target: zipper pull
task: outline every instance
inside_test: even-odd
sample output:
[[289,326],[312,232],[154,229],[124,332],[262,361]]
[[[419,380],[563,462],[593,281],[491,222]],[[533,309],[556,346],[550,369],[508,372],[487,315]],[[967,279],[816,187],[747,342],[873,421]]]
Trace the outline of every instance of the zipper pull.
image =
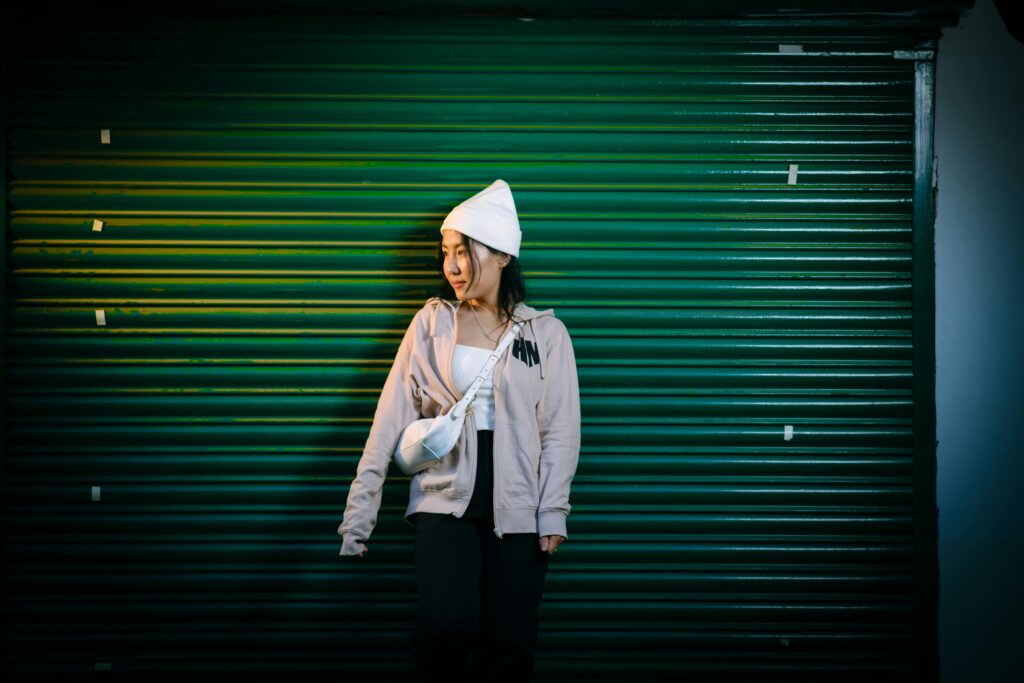
[[499,528],[495,528],[494,531],[497,536],[497,537],[502,538],[503,536],[503,534],[501,533]]

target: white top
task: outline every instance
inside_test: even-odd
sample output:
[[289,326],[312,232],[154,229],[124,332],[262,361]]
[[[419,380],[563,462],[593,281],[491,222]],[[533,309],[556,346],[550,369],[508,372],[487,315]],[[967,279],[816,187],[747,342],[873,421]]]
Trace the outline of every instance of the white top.
[[[468,390],[489,357],[494,350],[456,343],[453,364],[453,378],[459,391],[464,395]],[[494,399],[493,370],[491,374],[481,385],[471,405],[475,418],[477,430],[494,430]]]

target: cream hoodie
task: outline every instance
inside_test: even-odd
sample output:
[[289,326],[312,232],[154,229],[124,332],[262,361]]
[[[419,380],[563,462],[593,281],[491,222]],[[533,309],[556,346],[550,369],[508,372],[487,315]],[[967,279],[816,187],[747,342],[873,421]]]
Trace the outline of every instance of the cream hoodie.
[[[514,319],[527,321],[493,369],[495,400],[493,452],[495,534],[532,533],[567,536],[566,527],[571,482],[577,469],[581,437],[580,397],[574,350],[567,329],[550,308],[541,312],[521,302],[514,308]],[[383,388],[356,475],[350,487],[344,517],[337,533],[346,537],[341,554],[358,554],[351,540],[367,541],[376,523],[384,484],[395,447],[405,426],[415,420],[445,413],[463,397],[452,379],[452,366],[457,330],[456,310],[461,303],[433,297],[416,313],[405,334]],[[463,516],[473,494],[477,456],[476,422],[470,406],[456,448],[440,462],[412,476],[405,519],[417,511]]]

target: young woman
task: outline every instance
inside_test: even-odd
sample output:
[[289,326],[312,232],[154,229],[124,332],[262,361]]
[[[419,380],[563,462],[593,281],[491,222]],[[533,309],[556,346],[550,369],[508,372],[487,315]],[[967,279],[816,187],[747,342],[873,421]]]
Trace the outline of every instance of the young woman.
[[429,299],[410,323],[384,386],[338,533],[344,538],[340,555],[365,557],[369,551],[365,543],[375,525],[388,466],[403,429],[416,419],[444,414],[459,401],[507,330],[520,320],[524,324],[478,392],[466,415],[463,432],[453,451],[436,464],[412,476],[406,518],[414,527],[419,620],[412,639],[412,658],[427,680],[529,681],[532,675],[540,605],[548,562],[567,537],[570,486],[577,467],[580,442],[580,402],[575,357],[568,330],[550,308],[541,312],[523,303],[524,289],[518,262],[521,233],[510,187],[501,179],[454,208],[442,224],[437,257],[442,281],[440,295]]

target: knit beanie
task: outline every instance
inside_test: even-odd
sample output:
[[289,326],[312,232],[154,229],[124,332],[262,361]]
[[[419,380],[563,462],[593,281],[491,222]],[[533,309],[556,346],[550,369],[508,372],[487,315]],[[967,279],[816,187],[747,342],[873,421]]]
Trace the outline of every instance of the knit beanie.
[[439,230],[451,229],[469,236],[482,243],[502,252],[518,257],[521,240],[521,232],[517,214],[510,187],[504,180],[498,179],[486,188],[461,203],[450,211]]

